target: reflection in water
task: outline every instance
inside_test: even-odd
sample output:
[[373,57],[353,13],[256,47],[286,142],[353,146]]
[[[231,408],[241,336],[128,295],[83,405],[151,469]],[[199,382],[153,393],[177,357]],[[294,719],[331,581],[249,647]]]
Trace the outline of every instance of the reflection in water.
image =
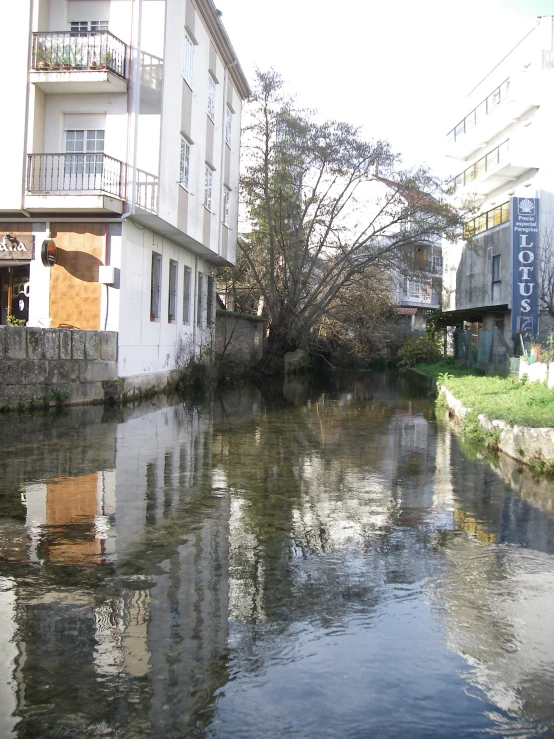
[[332,375],[322,378],[297,378],[280,388],[272,386],[229,392],[201,409],[161,400],[118,411],[85,409],[18,419],[18,442],[6,440],[0,470],[0,737],[262,737],[470,736],[548,736],[554,734],[554,529],[552,488],[530,480],[517,482],[517,493],[504,482],[517,474],[466,458],[448,428],[435,422],[431,402],[388,374]]

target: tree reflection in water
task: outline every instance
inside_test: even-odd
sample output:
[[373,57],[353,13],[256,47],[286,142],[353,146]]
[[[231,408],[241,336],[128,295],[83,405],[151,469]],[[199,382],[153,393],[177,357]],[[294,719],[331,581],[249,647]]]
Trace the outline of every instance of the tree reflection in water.
[[553,732],[554,525],[551,511],[552,487],[535,481],[516,482],[516,473],[503,462],[498,470],[465,455],[447,427],[435,421],[432,402],[389,374],[332,375],[291,379],[281,384],[227,391],[199,409],[168,398],[120,410],[83,409],[18,419],[18,441],[6,433],[0,485],[1,620],[0,735],[4,737],[75,736],[154,737],[401,736],[538,735]]

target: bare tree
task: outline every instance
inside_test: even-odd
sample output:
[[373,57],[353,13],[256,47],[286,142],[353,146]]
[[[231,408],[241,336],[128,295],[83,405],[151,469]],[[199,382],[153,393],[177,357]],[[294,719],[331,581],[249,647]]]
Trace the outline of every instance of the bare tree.
[[248,226],[239,241],[239,249],[263,301],[270,330],[261,369],[268,371],[279,369],[285,353],[298,347],[309,348],[313,330],[337,303],[340,294],[352,290],[363,276],[387,270],[401,262],[406,249],[435,238],[458,222],[453,212],[430,194],[439,192],[439,184],[424,168],[407,174],[398,168],[398,159],[385,141],[365,142],[350,124],[333,121],[318,124],[309,112],[296,110],[290,99],[283,94],[281,77],[273,71],[259,74],[249,111],[250,121],[245,130],[245,173],[242,179],[242,198],[248,214]]
[[538,287],[539,291],[539,305],[541,310],[547,311],[550,317],[554,320],[554,226],[547,227],[542,236],[539,252],[538,267],[539,265],[539,283]]

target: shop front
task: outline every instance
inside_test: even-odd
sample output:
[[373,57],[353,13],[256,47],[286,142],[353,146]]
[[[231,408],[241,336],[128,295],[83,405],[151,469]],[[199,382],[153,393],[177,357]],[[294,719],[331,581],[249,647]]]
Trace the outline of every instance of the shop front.
[[0,312],[0,325],[23,325],[27,323],[29,316],[30,284],[30,263],[34,256],[34,244],[35,238],[32,234],[4,233],[0,238],[0,293],[1,297]]

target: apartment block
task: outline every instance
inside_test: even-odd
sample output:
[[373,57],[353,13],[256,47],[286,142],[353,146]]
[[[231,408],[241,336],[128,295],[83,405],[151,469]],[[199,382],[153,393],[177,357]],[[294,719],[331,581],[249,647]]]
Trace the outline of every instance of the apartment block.
[[457,172],[448,185],[457,205],[468,209],[463,238],[456,243],[444,242],[443,305],[453,320],[496,332],[501,350],[517,353],[552,330],[552,322],[541,299],[544,293],[545,266],[553,252],[552,233],[554,214],[554,164],[551,146],[551,133],[554,122],[554,16],[540,17],[518,43],[475,87],[461,103],[459,120],[447,136],[447,155],[454,160]]
[[0,9],[9,69],[0,83],[11,111],[5,116],[0,158],[5,175],[0,182],[0,325],[24,320],[29,326],[117,331],[118,335],[118,375],[130,379],[170,373],[186,358],[212,349],[214,337],[216,269],[235,262],[238,212],[239,153],[242,105],[250,90],[213,0],[22,0]]

